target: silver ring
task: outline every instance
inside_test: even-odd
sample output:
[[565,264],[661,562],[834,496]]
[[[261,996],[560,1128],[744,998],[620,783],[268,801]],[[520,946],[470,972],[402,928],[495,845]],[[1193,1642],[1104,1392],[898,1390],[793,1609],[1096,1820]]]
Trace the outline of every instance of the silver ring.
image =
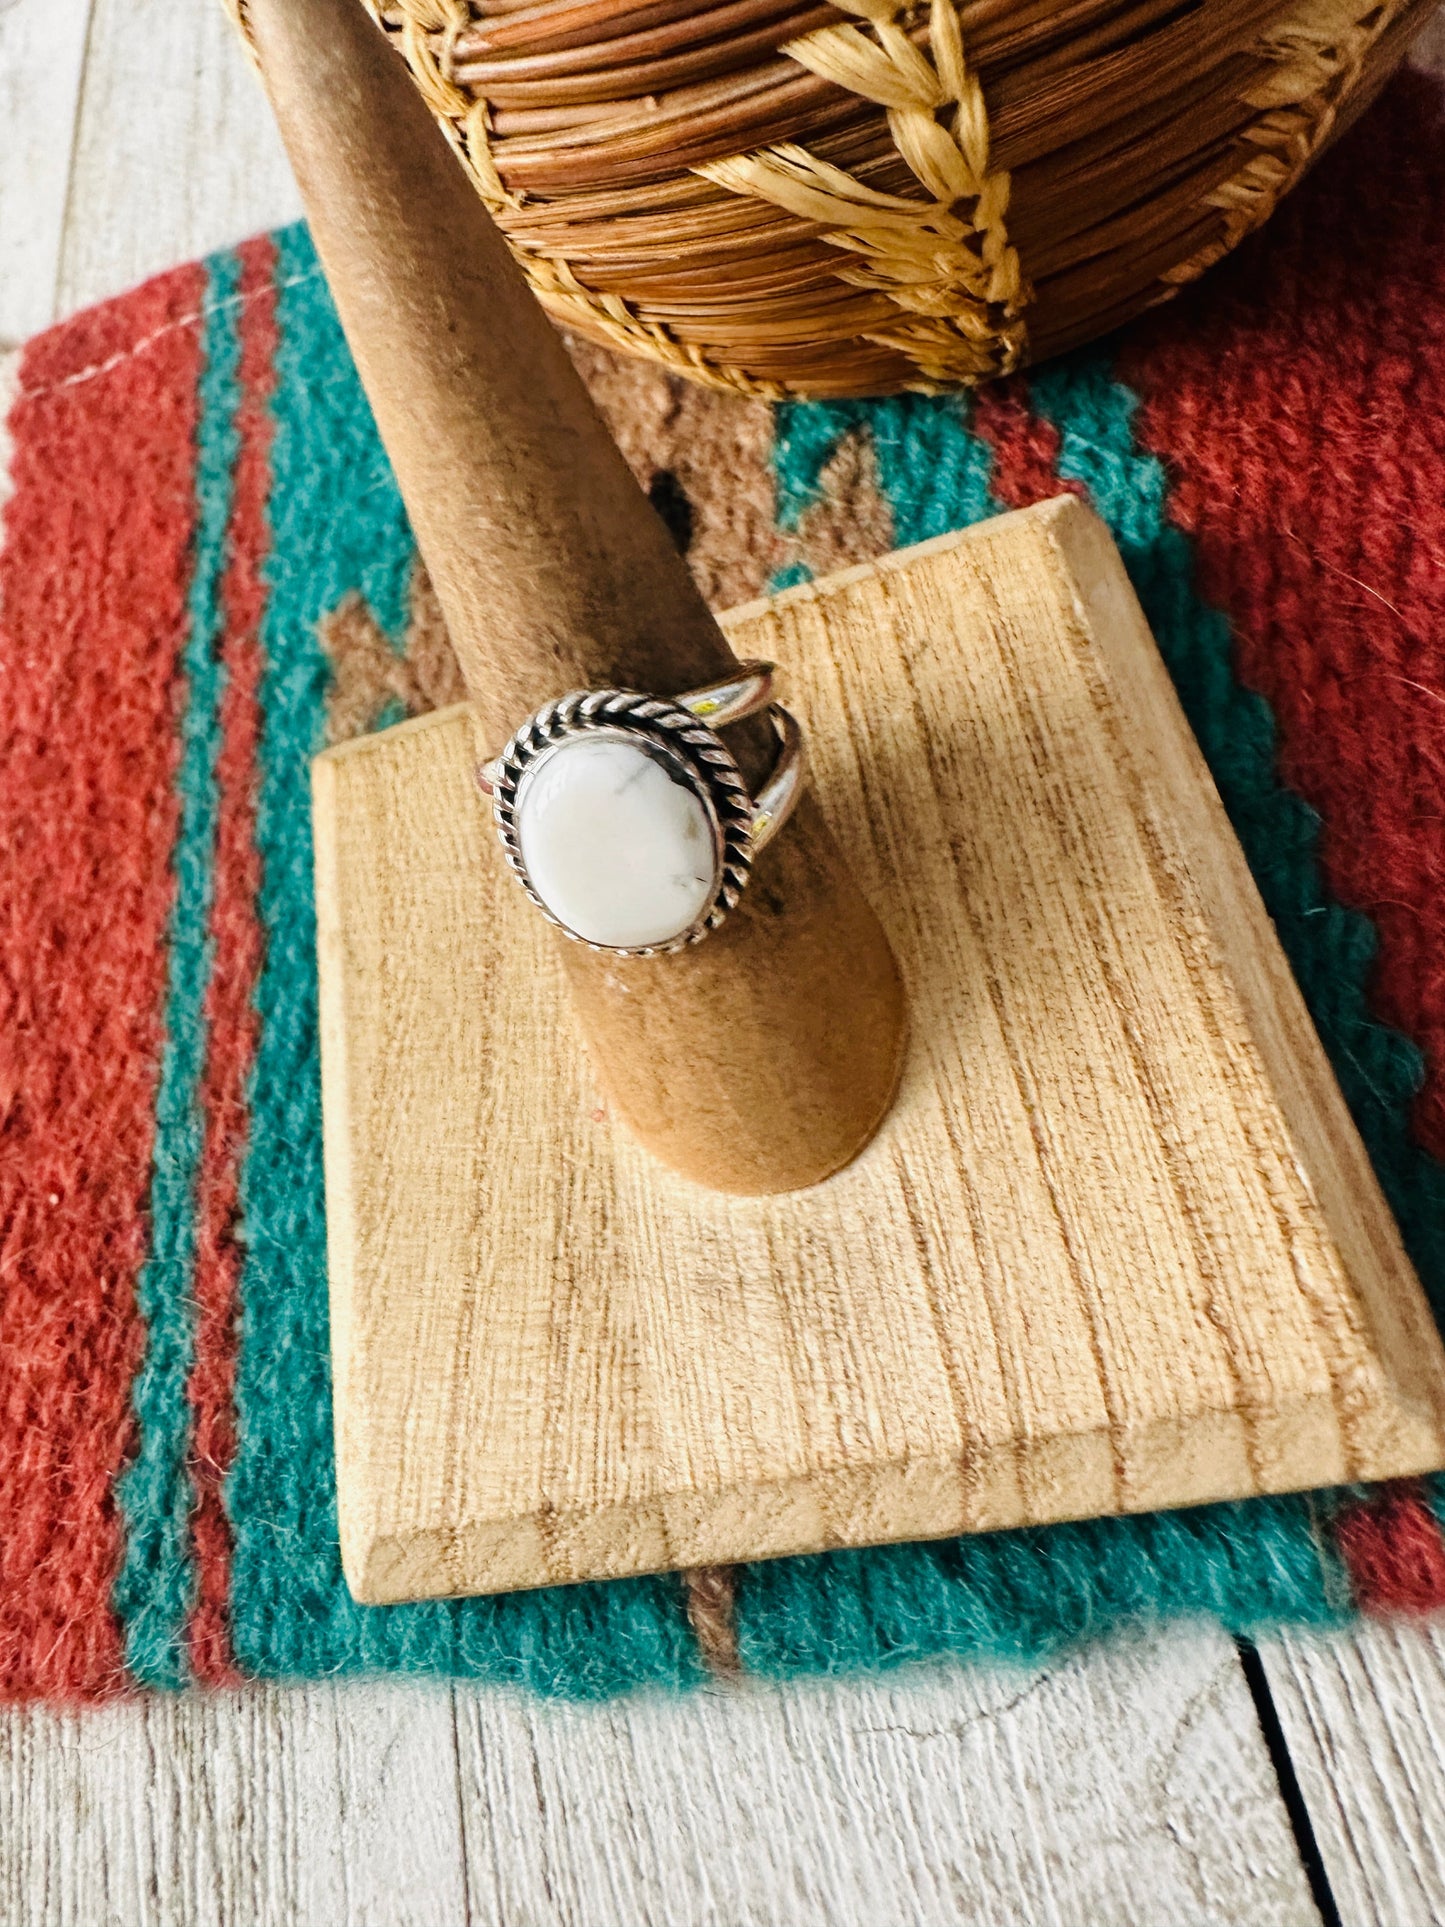
[[[803,785],[805,765],[801,727],[771,698],[774,665],[750,661],[732,677],[670,699],[624,690],[577,691],[544,705],[517,730],[499,757],[477,770],[479,784],[489,796],[506,860],[538,909],[572,939],[624,957],[667,954],[699,941],[722,923],[746,888],[753,859],[788,819]],[[754,798],[718,730],[766,709],[780,745],[773,771]]]

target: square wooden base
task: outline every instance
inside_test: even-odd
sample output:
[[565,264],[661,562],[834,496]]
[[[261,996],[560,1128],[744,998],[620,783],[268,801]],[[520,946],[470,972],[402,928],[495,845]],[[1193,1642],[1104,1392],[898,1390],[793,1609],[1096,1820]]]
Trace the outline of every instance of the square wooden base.
[[995,521],[737,612],[726,622],[738,654],[778,660],[786,699],[807,724],[819,798],[892,938],[908,985],[912,1043],[895,1111],[849,1169],[814,1190],[752,1201],[705,1192],[661,1168],[610,1122],[564,1000],[552,936],[506,873],[471,772],[483,751],[467,709],[451,710],[327,752],[314,769],[326,1150],[341,1542],[350,1586],[366,1602],[479,1592],[1157,1507],[1419,1471],[1445,1463],[1445,1355],[1368,1163],[1107,533],[1071,499]]

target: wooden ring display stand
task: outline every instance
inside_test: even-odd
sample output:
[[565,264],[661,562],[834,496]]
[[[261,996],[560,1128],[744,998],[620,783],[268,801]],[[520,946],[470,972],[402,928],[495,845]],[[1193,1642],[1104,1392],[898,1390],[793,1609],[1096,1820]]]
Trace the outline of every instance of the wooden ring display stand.
[[[490,756],[542,702],[579,688],[619,687],[669,695],[734,673],[737,663],[658,517],[648,508],[563,349],[396,58],[354,0],[264,0],[246,17],[349,339],[425,556]],[[847,1162],[876,1130],[895,1090],[904,1028],[901,986],[886,940],[814,804],[806,799],[788,833],[766,852],[742,904],[715,937],[678,957],[623,961],[568,943],[561,947],[571,995],[611,1101],[638,1137],[673,1167],[714,1187],[751,1193],[810,1185]],[[747,776],[756,780],[772,747],[763,719],[728,732]]]
[[[324,1102],[340,1527],[349,1584],[367,1602],[476,1592],[1174,1504],[1429,1469],[1445,1459],[1445,1355],[1349,1118],[1106,532],[1078,502],[1053,503],[714,621],[608,438],[476,197],[359,0],[249,0],[247,21],[341,313],[456,645],[473,702],[326,752],[314,767]],[[508,877],[471,772],[533,707],[571,687],[616,683],[669,693],[728,672],[737,654],[778,660],[812,746],[817,794],[766,854],[742,907],[714,937],[680,956],[620,962],[558,939]],[[755,779],[766,745],[738,730],[741,760]]]

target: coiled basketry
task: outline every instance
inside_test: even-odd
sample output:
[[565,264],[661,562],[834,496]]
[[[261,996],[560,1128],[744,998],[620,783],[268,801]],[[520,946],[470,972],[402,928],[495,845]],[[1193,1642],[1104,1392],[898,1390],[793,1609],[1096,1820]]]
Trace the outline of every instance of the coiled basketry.
[[1420,0],[834,0],[367,0],[398,46],[545,304],[562,323],[600,342],[653,357],[708,384],[766,397],[845,396],[976,383],[1102,333],[1190,281],[1265,219],[1336,129],[1370,99],[1434,4]]

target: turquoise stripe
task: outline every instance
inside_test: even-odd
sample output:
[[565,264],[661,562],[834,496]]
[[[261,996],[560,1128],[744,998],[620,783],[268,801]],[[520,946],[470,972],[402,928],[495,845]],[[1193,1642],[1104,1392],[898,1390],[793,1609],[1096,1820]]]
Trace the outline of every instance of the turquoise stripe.
[[174,856],[175,894],[169,923],[167,989],[149,1206],[150,1249],[137,1283],[137,1304],[147,1332],[145,1352],[132,1392],[139,1450],[116,1487],[125,1530],[125,1554],[112,1599],[125,1631],[127,1663],[138,1680],[154,1686],[177,1687],[187,1678],[184,1633],[196,1583],[187,1524],[194,1497],[186,1463],[191,1430],[187,1383],[193,1359],[195,1324],[191,1287],[196,1239],[196,1187],[203,1137],[200,1092],[206,1045],[204,999],[213,956],[209,931],[218,799],[216,776],[223,674],[218,655],[222,624],[220,597],[239,437],[235,419],[241,396],[236,308],[240,264],[228,253],[208,262],[196,471],[196,520],[187,641],[181,658],[185,684],[176,785],[180,822]]
[[1288,1497],[962,1538],[950,1541],[827,1554],[745,1568],[738,1596],[739,1647],[747,1670],[769,1676],[872,1670],[946,1654],[971,1661],[1038,1664],[1087,1639],[1188,1617],[1208,1618],[1238,1633],[1284,1624],[1323,1624],[1336,1618],[1348,1595],[1342,1577],[1324,1572],[1305,1501]]
[[235,1652],[246,1670],[272,1676],[327,1674],[368,1669],[444,1671],[515,1681],[543,1691],[594,1694],[649,1681],[672,1684],[695,1678],[698,1664],[676,1581],[646,1579],[464,1602],[389,1608],[356,1606],[345,1589],[337,1549],[328,1340],[308,760],[324,741],[328,670],[316,624],[347,592],[360,592],[393,639],[401,635],[415,551],[398,494],[305,232],[297,227],[278,236],[278,324],[269,601],[261,635],[265,657],[258,824],[262,872],[259,902],[267,948],[256,1000],[261,1021],[242,1196],[246,1257],[237,1393],[240,1441],[227,1492],[233,1522],[232,1623]]
[[[804,514],[823,495],[822,472],[843,437],[854,430],[865,430],[873,443],[881,488],[894,513],[896,545],[905,547],[981,519],[996,510],[990,490],[992,463],[988,448],[968,427],[971,409],[968,396],[935,398],[908,395],[875,401],[784,405],[777,410],[774,466],[778,492],[777,526],[795,532]],[[780,572],[772,587],[783,589],[810,576],[807,566],[798,562]]]

